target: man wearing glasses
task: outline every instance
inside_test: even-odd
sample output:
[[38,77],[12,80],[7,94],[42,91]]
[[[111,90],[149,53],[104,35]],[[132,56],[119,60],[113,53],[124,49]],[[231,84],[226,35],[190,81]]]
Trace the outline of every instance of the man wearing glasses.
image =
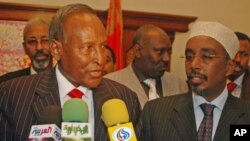
[[44,20],[39,18],[36,18],[29,20],[24,29],[23,34],[23,45],[25,52],[29,57],[31,61],[31,67],[20,70],[13,72],[8,73],[0,77],[0,83],[7,80],[14,78],[38,73],[51,68],[53,64],[52,61],[52,57],[49,51],[49,41],[48,37],[49,33],[49,24]]
[[230,125],[234,124],[238,125],[245,124],[250,124],[250,105],[249,101],[239,99],[231,95],[228,91],[226,85],[227,77],[233,73],[234,67],[234,63],[233,59],[237,52],[239,46],[239,42],[233,31],[218,22],[198,21],[192,26],[190,35],[187,41],[185,51],[185,65],[188,82],[191,88],[190,92],[182,94],[163,98],[147,102],[144,107],[141,120],[138,125],[137,129],[140,141],[221,141],[229,141],[230,133]]
[[240,44],[239,49],[237,53],[234,58],[235,64],[236,65],[234,71],[234,73],[228,77],[231,82],[228,83],[228,89],[232,95],[236,96],[236,97],[244,99],[250,101],[250,71],[249,67],[250,51],[250,40],[248,36],[248,35],[245,34],[240,32],[235,32],[235,33],[239,40]]

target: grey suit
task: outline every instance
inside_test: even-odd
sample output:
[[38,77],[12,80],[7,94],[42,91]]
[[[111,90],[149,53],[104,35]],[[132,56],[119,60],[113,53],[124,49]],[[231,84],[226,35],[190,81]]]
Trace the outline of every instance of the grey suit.
[[[197,132],[195,119],[192,98],[192,93],[187,93],[189,94],[185,94],[168,97],[163,98],[148,102],[145,106],[143,111],[141,121],[137,128],[139,134],[140,132],[141,141],[197,141]],[[218,126],[213,141],[229,141],[229,130],[230,124],[250,124],[250,103],[236,98],[231,95],[229,95],[222,112]]]
[[[131,63],[130,65],[123,69],[106,75],[105,77],[120,83],[126,86],[132,90],[136,93],[139,99],[142,108],[147,101],[148,101],[148,98],[141,84],[132,68],[132,67]],[[188,87],[186,83],[182,81],[178,78],[167,72],[161,77],[162,88],[163,90],[163,96],[168,96],[183,93],[188,91]]]
[[[22,77],[5,82],[0,85],[0,141],[26,141],[30,130],[31,126],[37,124],[37,120],[40,116],[41,112],[46,106],[51,105],[56,105],[61,106],[60,103],[59,92],[55,73],[55,69],[51,71],[46,71],[36,75],[26,77]],[[101,83],[97,88],[93,89],[94,108],[95,124],[95,141],[103,141],[108,140],[106,129],[101,119],[101,108],[104,102],[109,99],[116,98],[122,99],[126,104],[128,109],[130,120],[135,125],[137,122],[140,112],[140,105],[135,93],[123,86],[111,80],[103,79]]]

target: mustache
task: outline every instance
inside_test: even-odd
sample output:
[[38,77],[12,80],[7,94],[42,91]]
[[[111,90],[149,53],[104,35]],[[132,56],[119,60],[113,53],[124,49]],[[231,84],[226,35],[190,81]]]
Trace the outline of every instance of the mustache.
[[192,69],[194,70],[190,70],[192,71],[187,75],[188,80],[192,79],[194,77],[198,77],[202,79],[208,80],[208,77],[204,74],[201,73],[196,70]]
[[37,50],[34,56],[35,57],[37,57],[39,55],[43,55],[48,57],[50,55],[42,50]]
[[157,67],[155,68],[168,68],[169,64],[169,62],[161,62],[155,66]]
[[241,62],[235,62],[235,67],[238,67],[242,69],[243,68],[240,63]]

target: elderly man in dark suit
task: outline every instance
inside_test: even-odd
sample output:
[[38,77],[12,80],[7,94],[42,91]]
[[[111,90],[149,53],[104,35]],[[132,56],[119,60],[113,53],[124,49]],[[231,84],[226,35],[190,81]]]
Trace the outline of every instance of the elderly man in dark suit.
[[23,32],[23,45],[25,52],[29,57],[31,61],[31,67],[30,67],[12,72],[7,73],[0,77],[0,83],[7,80],[22,76],[25,76],[38,73],[48,69],[51,69],[53,65],[52,57],[49,51],[49,37],[48,39],[49,33],[49,23],[43,19],[36,17],[37,18],[30,19],[26,25]]
[[87,103],[89,110],[89,122],[92,128],[92,140],[99,141],[107,141],[108,139],[107,130],[101,118],[101,109],[104,102],[110,99],[117,98],[124,101],[128,110],[130,121],[135,125],[137,122],[140,111],[140,105],[135,93],[130,90],[126,87],[113,81],[106,79],[102,79],[103,56],[102,55],[106,41],[106,32],[102,23],[91,8],[82,4],[72,4],[63,7],[57,11],[50,24],[50,32],[49,37],[51,41],[50,47],[52,55],[57,59],[58,63],[54,70],[46,71],[36,75],[10,80],[1,84],[0,89],[0,140],[11,141],[23,141],[27,140],[31,125],[38,124],[38,120],[43,110],[50,105],[55,105],[62,106],[65,102],[71,98],[71,90],[77,91],[84,94],[81,98]]
[[239,32],[235,32],[235,33],[239,40],[240,44],[239,49],[237,53],[234,58],[234,59],[236,66],[234,71],[233,74],[228,77],[230,81],[228,83],[228,88],[230,92],[231,90],[232,95],[242,99],[249,100],[250,102],[250,71],[249,67],[250,53],[250,38],[246,34]]
[[178,95],[155,100],[147,103],[144,108],[142,114],[142,119],[137,129],[139,130],[141,141],[229,141],[229,129],[231,124],[250,124],[250,103],[237,98],[228,93],[226,85],[227,77],[234,71],[234,63],[232,59],[236,54],[239,42],[234,32],[218,22],[201,22],[194,23],[190,36],[186,44],[185,55],[185,63],[188,80],[192,90],[187,94]]

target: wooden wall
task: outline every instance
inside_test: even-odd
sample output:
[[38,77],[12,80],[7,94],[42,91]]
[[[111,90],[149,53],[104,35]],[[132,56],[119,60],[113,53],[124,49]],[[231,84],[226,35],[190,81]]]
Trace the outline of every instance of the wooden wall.
[[[175,32],[187,32],[189,24],[197,19],[197,17],[176,15],[164,14],[144,12],[133,11],[129,11],[123,10],[123,23],[124,21],[123,38],[124,36],[123,42],[126,64],[130,63],[133,58],[133,49],[131,48],[132,38],[134,34],[136,29],[145,24],[153,24],[158,26],[164,29],[169,35],[172,41],[174,41]],[[21,4],[17,4],[0,2],[0,20],[5,20],[26,21],[33,17],[39,16],[49,20],[57,10],[60,7],[52,7],[40,5]],[[103,11],[97,10],[98,15],[106,26],[107,10]]]

